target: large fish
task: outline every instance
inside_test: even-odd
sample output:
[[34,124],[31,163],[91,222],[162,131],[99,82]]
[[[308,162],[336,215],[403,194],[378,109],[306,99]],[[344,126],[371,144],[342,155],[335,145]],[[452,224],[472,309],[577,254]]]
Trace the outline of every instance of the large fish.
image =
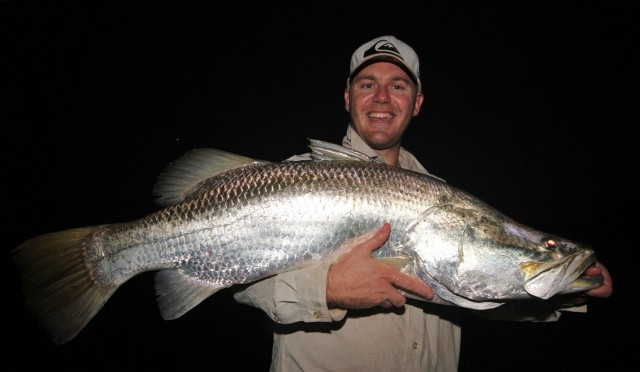
[[195,149],[169,166],[160,176],[154,190],[163,209],[131,222],[77,228],[41,235],[26,241],[13,250],[13,258],[19,269],[27,306],[58,345],[67,342],[79,333],[123,283],[141,272],[157,271],[155,285],[161,316],[167,320],[179,317],[222,288],[255,281],[278,273],[334,258],[356,238],[388,222],[393,226],[389,240],[374,254],[377,258],[393,263],[429,284],[436,294],[432,302],[475,309],[490,309],[512,300],[539,298],[545,300],[555,295],[585,291],[601,285],[602,277],[581,275],[596,260],[592,248],[517,223],[471,195],[433,177],[384,164],[355,151],[320,141],[310,140],[315,160],[295,162],[274,162],[260,161],[214,149]]

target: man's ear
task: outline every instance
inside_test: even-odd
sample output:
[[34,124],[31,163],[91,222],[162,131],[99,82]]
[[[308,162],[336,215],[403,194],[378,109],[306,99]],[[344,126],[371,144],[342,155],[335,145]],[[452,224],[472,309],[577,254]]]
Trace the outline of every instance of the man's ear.
[[350,89],[348,85],[347,86],[344,92],[345,110],[348,112],[350,112],[350,106],[349,108],[350,99],[349,94],[350,96]]

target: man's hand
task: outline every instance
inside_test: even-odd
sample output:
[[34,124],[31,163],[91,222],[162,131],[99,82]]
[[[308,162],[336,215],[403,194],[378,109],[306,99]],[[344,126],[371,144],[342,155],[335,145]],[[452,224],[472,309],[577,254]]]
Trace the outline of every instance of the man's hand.
[[599,287],[586,292],[585,294],[592,297],[607,298],[611,296],[613,289],[613,283],[612,278],[608,270],[604,265],[597,261],[594,266],[589,267],[585,272],[586,275],[595,275],[602,274],[604,278],[604,283]]
[[406,297],[398,291],[400,289],[418,295],[427,299],[432,299],[434,294],[431,288],[417,278],[401,272],[388,265],[382,263],[372,258],[372,253],[386,242],[391,232],[391,226],[386,222],[373,236],[355,245],[341,255],[329,268],[326,295],[329,307],[348,309],[368,308],[379,305],[386,308],[393,306],[400,307],[406,303]]

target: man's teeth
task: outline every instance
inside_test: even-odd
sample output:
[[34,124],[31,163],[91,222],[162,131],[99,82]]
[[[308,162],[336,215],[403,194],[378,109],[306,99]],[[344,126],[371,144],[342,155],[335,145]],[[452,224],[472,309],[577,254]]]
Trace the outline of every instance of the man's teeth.
[[390,114],[386,113],[370,113],[368,116],[371,118],[379,118],[381,119],[390,118],[394,117]]

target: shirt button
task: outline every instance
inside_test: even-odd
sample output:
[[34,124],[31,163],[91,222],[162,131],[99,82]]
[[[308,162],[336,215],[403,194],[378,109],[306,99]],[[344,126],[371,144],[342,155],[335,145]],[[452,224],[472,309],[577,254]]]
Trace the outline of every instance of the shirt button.
[[413,349],[418,349],[419,344],[417,343],[419,342],[414,342],[412,346],[413,346]]
[[320,319],[321,317],[321,315],[319,311],[314,311],[313,313],[313,317],[316,319]]

